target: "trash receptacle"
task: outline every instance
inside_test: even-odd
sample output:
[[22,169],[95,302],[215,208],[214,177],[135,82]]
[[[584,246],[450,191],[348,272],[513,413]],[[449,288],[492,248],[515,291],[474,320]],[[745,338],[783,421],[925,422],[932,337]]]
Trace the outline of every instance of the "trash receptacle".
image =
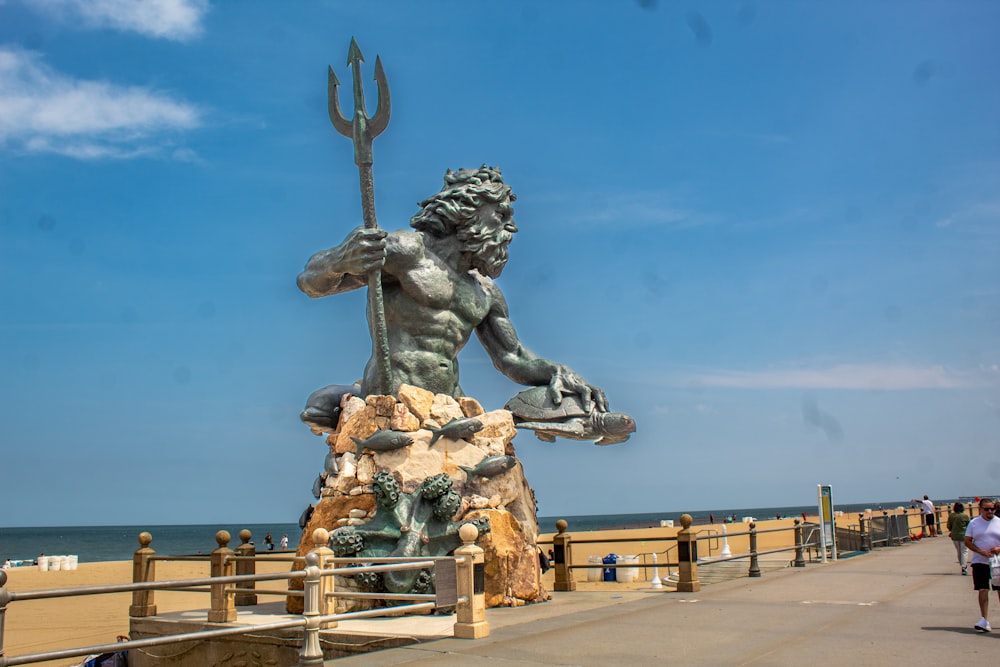
[[[608,582],[612,582],[616,581],[615,567],[603,567],[603,581]],[[602,562],[605,566],[610,565],[616,565],[617,559],[617,555],[612,553],[606,556],[602,559]]]
[[[587,573],[587,580],[590,582],[597,582],[602,580],[602,569],[597,567],[588,568]],[[588,556],[588,565],[602,565],[602,557],[596,555]]]
[[618,557],[617,561],[618,565],[616,576],[617,583],[630,583],[638,580],[638,567],[622,567],[625,565],[637,565],[639,560],[637,555],[624,555]]

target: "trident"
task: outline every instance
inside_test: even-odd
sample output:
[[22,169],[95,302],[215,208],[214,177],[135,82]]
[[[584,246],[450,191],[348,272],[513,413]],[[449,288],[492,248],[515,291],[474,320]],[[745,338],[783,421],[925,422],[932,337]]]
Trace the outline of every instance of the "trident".
[[[373,162],[372,145],[373,139],[384,131],[388,124],[390,115],[390,95],[380,57],[376,58],[374,79],[377,83],[378,101],[375,115],[369,118],[366,114],[360,63],[365,60],[355,40],[352,36],[347,65],[353,69],[354,119],[349,121],[341,112],[338,95],[339,80],[330,66],[328,78],[328,109],[332,124],[339,133],[352,139],[354,147],[354,160],[359,169],[364,227],[371,229],[378,228],[374,205]],[[372,393],[384,395],[390,393],[391,366],[381,280],[381,269],[373,269],[368,276],[368,310],[371,315],[370,327],[374,347],[378,386],[369,389]]]

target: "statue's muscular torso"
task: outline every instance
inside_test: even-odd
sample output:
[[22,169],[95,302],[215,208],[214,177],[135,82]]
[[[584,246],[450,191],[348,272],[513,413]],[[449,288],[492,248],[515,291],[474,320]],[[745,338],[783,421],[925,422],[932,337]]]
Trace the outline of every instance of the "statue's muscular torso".
[[[386,260],[383,270],[383,295],[394,384],[416,384],[433,392],[461,396],[457,355],[468,341],[472,332],[490,313],[495,304],[493,281],[477,272],[456,269],[454,259],[440,256],[434,242],[440,245],[449,242],[424,237],[420,232],[396,231],[386,237]],[[370,362],[365,373],[365,385],[370,385],[375,376],[374,364]],[[455,252],[454,248],[444,248],[440,250]]]

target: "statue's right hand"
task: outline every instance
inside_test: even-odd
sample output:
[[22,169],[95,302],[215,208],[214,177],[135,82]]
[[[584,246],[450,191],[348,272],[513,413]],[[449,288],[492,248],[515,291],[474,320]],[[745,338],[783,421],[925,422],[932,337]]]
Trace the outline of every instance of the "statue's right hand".
[[365,274],[384,265],[386,258],[386,231],[380,228],[372,228],[358,227],[351,231],[340,247],[341,253],[341,265],[347,273],[358,275]]

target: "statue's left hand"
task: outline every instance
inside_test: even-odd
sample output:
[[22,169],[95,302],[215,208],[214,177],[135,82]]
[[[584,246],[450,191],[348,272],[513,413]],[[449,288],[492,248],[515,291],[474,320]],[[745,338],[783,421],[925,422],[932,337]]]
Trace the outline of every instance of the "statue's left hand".
[[559,365],[550,380],[549,389],[551,400],[556,405],[561,404],[563,395],[570,394],[579,395],[584,409],[589,412],[593,407],[599,412],[608,412],[608,406],[606,397],[602,389],[588,383],[580,376],[568,367]]

